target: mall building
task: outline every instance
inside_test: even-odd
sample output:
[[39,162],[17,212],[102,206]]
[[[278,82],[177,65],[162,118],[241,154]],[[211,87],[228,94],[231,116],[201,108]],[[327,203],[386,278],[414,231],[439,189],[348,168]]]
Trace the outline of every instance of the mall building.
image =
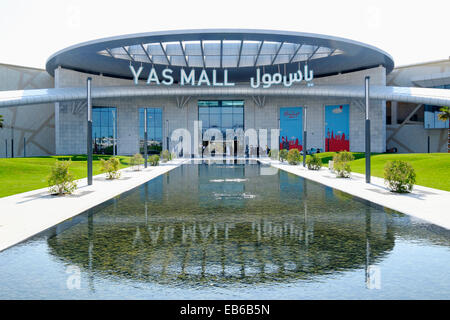
[[[92,78],[93,153],[128,155],[143,151],[145,121],[148,129],[148,151],[154,154],[166,148],[185,157],[197,156],[214,141],[218,153],[236,154],[236,150],[245,150],[245,154],[264,155],[268,148],[303,148],[302,130],[307,130],[306,149],[316,151],[364,151],[365,100],[364,79],[370,76],[369,117],[371,121],[371,152],[447,152],[448,122],[438,120],[439,107],[450,104],[450,59],[394,68],[393,58],[387,53],[370,45],[342,38],[307,33],[261,30],[212,29],[156,32],[119,36],[81,43],[59,51],[48,59],[45,70],[0,64],[0,112],[5,121],[0,133],[0,157],[75,154],[86,153],[87,129],[87,79]],[[179,128],[188,134],[189,144],[180,143]],[[256,132],[257,138],[253,140],[247,132]],[[223,142],[224,149],[217,147]]]

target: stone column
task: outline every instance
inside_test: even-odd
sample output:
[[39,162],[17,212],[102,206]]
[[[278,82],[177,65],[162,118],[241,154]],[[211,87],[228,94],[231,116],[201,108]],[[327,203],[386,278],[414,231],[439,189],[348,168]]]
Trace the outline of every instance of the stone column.
[[397,125],[397,101],[391,101],[391,125]]

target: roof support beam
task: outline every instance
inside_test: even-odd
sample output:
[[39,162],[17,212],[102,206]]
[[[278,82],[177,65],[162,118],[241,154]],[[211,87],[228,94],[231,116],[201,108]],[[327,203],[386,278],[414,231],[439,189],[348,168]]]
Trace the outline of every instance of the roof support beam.
[[313,52],[308,58],[306,61],[307,62],[309,62],[311,59],[319,49],[320,47],[321,46],[317,46],[317,47]]
[[115,58],[110,49],[108,48],[106,48],[106,50],[111,57],[114,58]]
[[202,59],[203,67],[205,70],[206,66],[205,61],[204,49],[203,44],[203,40],[200,40],[200,44]]
[[329,53],[328,57],[329,57],[338,49],[336,48],[334,49]]
[[255,105],[261,108],[265,106],[266,97],[264,96],[252,96],[253,102],[254,100]]
[[304,44],[299,44],[299,45],[291,57],[289,61],[289,63],[292,63],[293,60],[298,53],[301,48],[303,45]]
[[150,63],[153,64],[153,61],[150,56],[148,52],[145,48],[143,44],[141,43],[140,45],[142,49],[147,57]]
[[241,40],[240,45],[238,58],[236,67],[239,67],[240,62],[241,58],[242,51],[243,45],[243,40]]
[[284,40],[280,45],[276,52],[276,53],[273,59],[272,60],[271,65],[273,65],[278,55],[281,50],[281,49],[284,44]]
[[182,42],[183,41],[179,41],[179,43],[183,56],[185,61],[186,67],[189,67],[188,61],[186,55]]
[[254,66],[256,66],[258,59],[260,55],[260,53],[264,43],[264,40],[262,40],[259,48],[258,51],[257,55],[255,59]]
[[168,65],[171,65],[170,59],[169,58],[166,52],[166,51],[163,46],[161,42],[159,42],[161,48],[163,52],[168,63]]
[[354,99],[353,101],[356,106],[360,109],[360,111],[364,113],[365,111],[365,100],[361,99]]
[[423,105],[424,104],[418,104],[415,108],[407,117],[400,125],[400,126],[396,128],[394,132],[387,138],[386,143],[390,142],[395,136],[402,128],[411,118]]
[[131,55],[127,49],[123,46],[122,49],[123,47],[123,49],[132,61],[134,62],[135,60]]
[[178,97],[177,95],[176,100],[177,107],[181,109],[182,108],[188,103],[191,98],[191,96],[184,96]]

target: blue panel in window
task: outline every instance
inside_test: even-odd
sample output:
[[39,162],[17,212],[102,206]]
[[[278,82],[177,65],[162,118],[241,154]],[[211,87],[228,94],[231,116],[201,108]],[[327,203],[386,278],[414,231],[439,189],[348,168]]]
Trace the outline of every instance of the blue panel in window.
[[101,122],[100,122],[102,127],[107,127],[109,123],[108,118],[108,113],[102,110],[101,115]]
[[113,122],[114,116],[112,110],[109,110],[108,115],[108,126],[112,127],[113,126]]
[[97,110],[93,110],[93,126],[95,125],[99,125],[100,123],[100,115],[98,111]]
[[94,139],[100,136],[100,131],[99,127],[95,126],[97,127],[93,127],[93,137]]
[[101,127],[100,132],[100,136],[98,137],[103,138],[108,136],[108,128],[106,127]]
[[199,114],[209,114],[209,108],[207,107],[199,107]]
[[222,126],[225,128],[231,128],[233,125],[233,118],[232,114],[223,114],[222,117]]
[[449,121],[444,122],[444,121],[439,120],[438,116],[441,112],[440,111],[441,107],[437,106],[427,105],[425,105],[424,114],[424,128],[427,129],[433,129],[437,128],[439,129],[444,128],[448,128],[449,126]]
[[[162,108],[147,108],[147,127],[148,139],[151,140],[162,141]],[[139,124],[140,138],[143,139],[144,137],[144,108],[142,108],[138,111],[140,112],[139,117]]]
[[210,110],[210,114],[217,114],[221,112],[220,107],[211,107]]
[[231,107],[222,107],[222,113],[231,113],[233,112],[233,108]]
[[221,115],[219,114],[210,114],[210,126],[213,127],[220,127],[221,125]]

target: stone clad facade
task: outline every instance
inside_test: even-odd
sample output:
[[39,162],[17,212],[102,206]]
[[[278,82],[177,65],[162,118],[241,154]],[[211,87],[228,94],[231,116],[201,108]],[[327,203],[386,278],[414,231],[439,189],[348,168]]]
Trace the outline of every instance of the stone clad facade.
[[[167,149],[167,137],[171,137],[173,131],[179,128],[186,128],[190,132],[193,146],[194,140],[194,121],[198,120],[198,100],[212,99],[223,100],[244,100],[244,130],[251,129],[267,129],[270,143],[270,129],[279,129],[280,108],[294,106],[307,107],[308,130],[308,148],[316,148],[325,149],[325,137],[324,126],[325,118],[324,109],[326,105],[350,104],[350,151],[364,151],[364,112],[363,101],[358,101],[348,98],[317,98],[307,97],[301,98],[267,97],[263,106],[257,105],[253,99],[238,97],[191,97],[185,105],[180,108],[177,104],[176,98],[145,98],[99,99],[93,100],[93,106],[117,107],[117,140],[118,154],[133,154],[139,151],[139,118],[138,109],[145,107],[157,107],[163,109],[163,148]],[[55,103],[56,131],[56,154],[85,153],[86,145],[86,103]],[[127,86],[132,85],[132,80],[92,75],[66,69],[58,68],[55,72],[55,88],[85,86],[87,77],[92,77],[93,86]],[[368,74],[371,78],[371,85],[386,85],[386,70],[382,67],[361,71],[315,79],[314,84],[339,85],[361,85]],[[385,102],[372,101],[370,105],[372,125],[372,152],[384,152],[386,139],[385,118]]]

